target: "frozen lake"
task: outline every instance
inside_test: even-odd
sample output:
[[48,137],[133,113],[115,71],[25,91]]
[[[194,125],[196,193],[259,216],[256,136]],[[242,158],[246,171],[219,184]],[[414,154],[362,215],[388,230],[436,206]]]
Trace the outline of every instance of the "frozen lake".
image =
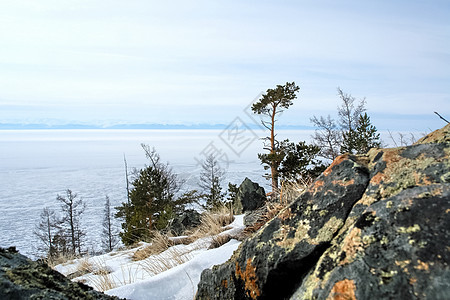
[[[198,163],[206,154],[215,152],[227,174],[222,186],[225,190],[229,181],[239,185],[246,176],[262,184],[267,190],[268,184],[262,177],[264,171],[257,158],[257,153],[262,151],[262,142],[259,137],[264,136],[266,132],[250,129],[238,131],[226,130],[169,130],[0,130],[0,246],[5,247],[14,245],[24,254],[32,256],[36,254],[37,239],[32,232],[39,219],[42,209],[47,206],[59,211],[59,206],[56,200],[57,194],[64,195],[66,189],[70,189],[85,201],[87,206],[82,223],[87,232],[87,245],[89,249],[99,249],[105,195],[109,196],[113,206],[117,206],[126,199],[125,171],[123,157],[126,156],[129,169],[143,167],[147,162],[140,144],[144,143],[157,148],[163,162],[169,162],[176,173],[187,180],[185,189],[196,189],[200,167]],[[289,137],[292,141],[309,140],[310,131],[301,131],[281,130],[278,138]]]

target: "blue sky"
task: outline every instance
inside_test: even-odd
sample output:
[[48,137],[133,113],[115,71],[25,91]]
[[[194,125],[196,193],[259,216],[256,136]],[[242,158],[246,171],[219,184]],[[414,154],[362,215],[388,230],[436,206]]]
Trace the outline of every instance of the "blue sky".
[[358,98],[366,97],[368,111],[373,123],[380,129],[422,131],[433,130],[446,125],[432,113],[436,111],[450,119],[450,1],[203,1],[93,0],[17,0],[0,2],[0,123],[91,123],[101,125],[120,123],[161,123],[165,124],[230,123],[260,93],[279,84],[294,81],[300,86],[298,101],[278,120],[282,125],[311,125],[308,119],[314,115],[335,114],[339,100],[336,89],[340,88]]

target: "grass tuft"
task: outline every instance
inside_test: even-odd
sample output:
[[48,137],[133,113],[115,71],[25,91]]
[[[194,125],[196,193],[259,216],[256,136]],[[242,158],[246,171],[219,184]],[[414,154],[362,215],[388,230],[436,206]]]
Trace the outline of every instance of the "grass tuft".
[[176,266],[184,263],[188,261],[194,257],[188,252],[184,252],[180,251],[177,247],[172,247],[163,253],[157,255],[153,255],[140,262],[142,267],[149,275],[153,276],[166,271]]
[[161,231],[154,231],[152,234],[151,245],[148,246],[142,249],[137,250],[133,255],[132,258],[133,261],[138,261],[143,260],[149,257],[149,256],[161,253],[167,250],[167,249],[175,244],[171,239],[170,241],[169,236],[160,232]]
[[212,237],[212,241],[208,249],[214,249],[219,247],[225,244],[231,240],[233,238],[228,234],[219,234]]

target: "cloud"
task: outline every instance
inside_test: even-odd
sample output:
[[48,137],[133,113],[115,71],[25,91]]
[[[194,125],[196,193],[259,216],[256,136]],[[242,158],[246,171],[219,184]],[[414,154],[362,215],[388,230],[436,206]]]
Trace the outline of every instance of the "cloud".
[[[154,1],[68,1],[44,0],[37,3],[31,0],[0,3],[0,26],[9,30],[0,30],[0,103],[29,104],[56,108],[64,116],[64,105],[73,118],[86,120],[121,119],[126,122],[144,118],[142,111],[157,111],[161,119],[161,111],[166,111],[167,120],[173,122],[214,122],[220,117],[219,109],[226,115],[234,115],[227,108],[243,106],[258,93],[288,81],[295,81],[301,88],[298,114],[334,112],[338,102],[336,91],[337,86],[357,97],[368,97],[368,108],[375,112],[420,113],[428,107],[439,107],[444,113],[448,112],[450,66],[450,23],[447,19],[450,5],[438,0],[438,5],[416,1],[379,1],[371,3],[355,1],[317,1],[313,3],[304,1],[229,1],[225,2],[197,1],[158,2]],[[75,107],[91,107],[90,111],[73,113]],[[32,118],[39,118],[46,114],[39,109]],[[287,122],[296,122],[294,117]]]

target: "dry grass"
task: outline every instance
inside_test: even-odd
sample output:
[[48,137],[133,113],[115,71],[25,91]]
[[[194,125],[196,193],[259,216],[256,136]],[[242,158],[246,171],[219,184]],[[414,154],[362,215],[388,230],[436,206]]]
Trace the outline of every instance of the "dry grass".
[[168,270],[176,266],[184,263],[192,259],[192,255],[188,252],[181,252],[177,247],[173,247],[161,254],[154,255],[141,262],[142,267],[149,275],[153,276]]
[[161,253],[167,250],[167,249],[175,244],[171,239],[170,241],[169,236],[162,233],[158,231],[153,231],[152,236],[151,245],[148,246],[142,249],[137,250],[133,255],[132,258],[133,261],[139,261],[148,258],[149,256]]
[[94,270],[94,265],[89,261],[89,257],[87,255],[86,257],[80,258],[76,264],[75,269],[72,273],[66,275],[69,279],[73,279],[93,272]]
[[55,266],[60,264],[65,265],[72,263],[76,256],[69,254],[65,254],[59,253],[58,255],[54,257],[50,257],[43,259],[49,267],[54,268]]
[[114,288],[118,286],[112,277],[111,274],[102,274],[100,275],[92,278],[90,283],[95,290],[103,292]]
[[94,270],[94,265],[89,261],[89,257],[84,257],[80,259],[79,260],[77,264],[76,272],[85,273],[83,274],[92,273]]
[[251,226],[246,227],[244,230],[242,238],[246,238],[252,234],[253,233],[257,231],[262,227],[269,221],[278,215],[280,211],[284,209],[287,205],[286,203],[274,202],[269,202],[267,203],[266,204],[266,212],[258,218],[257,222]]
[[291,203],[297,199],[307,188],[311,183],[311,180],[301,180],[298,182],[289,182],[283,183],[279,194],[279,202],[285,206],[289,205]]
[[266,203],[266,212],[258,219],[256,223],[251,226],[249,226],[244,230],[242,238],[246,238],[258,230],[262,227],[269,221],[279,214],[281,210],[282,210],[288,206],[293,202],[301,195],[305,192],[310,182],[306,181],[301,181],[299,182],[291,182],[283,183],[279,192],[277,192],[278,198]]
[[105,262],[101,261],[102,262],[96,261],[98,262],[95,262],[94,270],[92,273],[93,276],[90,277],[90,284],[97,290],[103,292],[113,288],[117,287],[117,285],[113,278],[111,274],[112,272],[111,268],[107,266]]
[[212,237],[212,241],[208,249],[214,249],[219,247],[225,244],[231,240],[233,238],[228,234],[220,234]]
[[203,213],[201,217],[201,223],[198,227],[191,231],[189,235],[195,240],[205,237],[209,236],[213,236],[218,234],[225,230],[224,227],[234,221],[234,216],[230,212],[229,208],[224,206],[219,209],[212,211],[208,211]]

